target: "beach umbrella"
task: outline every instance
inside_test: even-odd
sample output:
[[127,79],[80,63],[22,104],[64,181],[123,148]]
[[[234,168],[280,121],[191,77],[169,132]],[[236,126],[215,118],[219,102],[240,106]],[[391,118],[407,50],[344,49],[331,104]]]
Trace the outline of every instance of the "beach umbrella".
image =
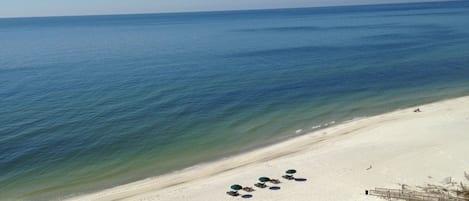
[[292,175],[296,173],[296,170],[292,169],[290,169],[286,171],[286,174]]
[[243,189],[242,188],[242,186],[237,184],[233,185],[232,184],[231,189],[232,189],[236,191]]
[[259,181],[263,183],[270,181],[270,178],[266,177],[261,177],[260,176]]

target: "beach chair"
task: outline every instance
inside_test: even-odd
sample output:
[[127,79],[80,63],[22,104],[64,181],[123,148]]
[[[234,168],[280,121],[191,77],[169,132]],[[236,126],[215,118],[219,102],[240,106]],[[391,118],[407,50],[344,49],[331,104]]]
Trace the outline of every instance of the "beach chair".
[[280,180],[276,179],[270,179],[272,180],[268,181],[274,184],[280,184],[281,183]]
[[291,175],[283,175],[282,178],[289,180],[291,180],[296,179]]
[[241,190],[243,190],[247,192],[251,192],[256,191],[252,188],[250,187],[245,187]]
[[257,183],[253,185],[259,188],[265,188],[268,186],[266,184],[262,183]]
[[225,192],[229,195],[235,197],[240,195],[238,192],[234,191],[227,191],[229,192]]

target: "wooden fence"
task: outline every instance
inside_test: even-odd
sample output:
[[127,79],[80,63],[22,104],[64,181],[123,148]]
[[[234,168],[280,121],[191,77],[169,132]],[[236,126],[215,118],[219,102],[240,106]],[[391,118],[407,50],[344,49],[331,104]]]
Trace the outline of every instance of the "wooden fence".
[[368,195],[376,196],[389,200],[395,200],[418,201],[469,201],[469,199],[467,198],[456,197],[449,194],[436,194],[424,192],[420,192],[407,190],[394,189],[376,188],[373,190],[367,190],[366,193]]

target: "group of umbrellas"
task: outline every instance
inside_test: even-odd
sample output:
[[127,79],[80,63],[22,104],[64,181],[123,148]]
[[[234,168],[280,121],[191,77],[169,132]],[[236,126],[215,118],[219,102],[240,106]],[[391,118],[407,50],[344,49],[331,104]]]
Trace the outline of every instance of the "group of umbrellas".
[[[242,188],[244,187],[238,184],[235,184],[230,187],[233,191],[227,192],[230,195],[234,196],[238,196],[239,195],[238,191],[243,189],[244,190],[248,192],[254,191],[252,188],[248,187]],[[296,170],[292,169],[290,169],[285,172],[287,174],[281,177],[290,180],[294,179],[293,174],[297,173],[296,172]],[[258,180],[262,183],[259,183],[261,186],[265,186],[265,183],[268,182],[278,181],[279,180],[275,180],[268,177],[260,177]],[[264,187],[260,187],[262,188]]]

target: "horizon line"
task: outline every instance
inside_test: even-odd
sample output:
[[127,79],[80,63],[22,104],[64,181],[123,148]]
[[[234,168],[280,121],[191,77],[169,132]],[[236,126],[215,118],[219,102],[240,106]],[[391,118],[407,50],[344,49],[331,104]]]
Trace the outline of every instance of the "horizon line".
[[234,9],[204,10],[182,11],[165,11],[159,12],[125,13],[104,13],[98,14],[68,15],[49,15],[27,16],[21,16],[1,17],[0,15],[0,20],[7,19],[16,19],[39,18],[44,18],[67,17],[82,17],[105,16],[109,16],[132,15],[146,15],[169,14],[174,14],[197,13],[223,12],[249,11],[274,10],[298,9],[319,8],[342,7],[366,6],[383,5],[388,5],[411,4],[415,4],[436,3],[459,2],[465,1],[469,1],[469,0],[427,0],[429,1],[413,2],[406,2],[394,3],[390,2],[386,3],[373,3],[353,4],[331,5],[318,6],[296,7],[289,7],[267,8],[240,9]]

